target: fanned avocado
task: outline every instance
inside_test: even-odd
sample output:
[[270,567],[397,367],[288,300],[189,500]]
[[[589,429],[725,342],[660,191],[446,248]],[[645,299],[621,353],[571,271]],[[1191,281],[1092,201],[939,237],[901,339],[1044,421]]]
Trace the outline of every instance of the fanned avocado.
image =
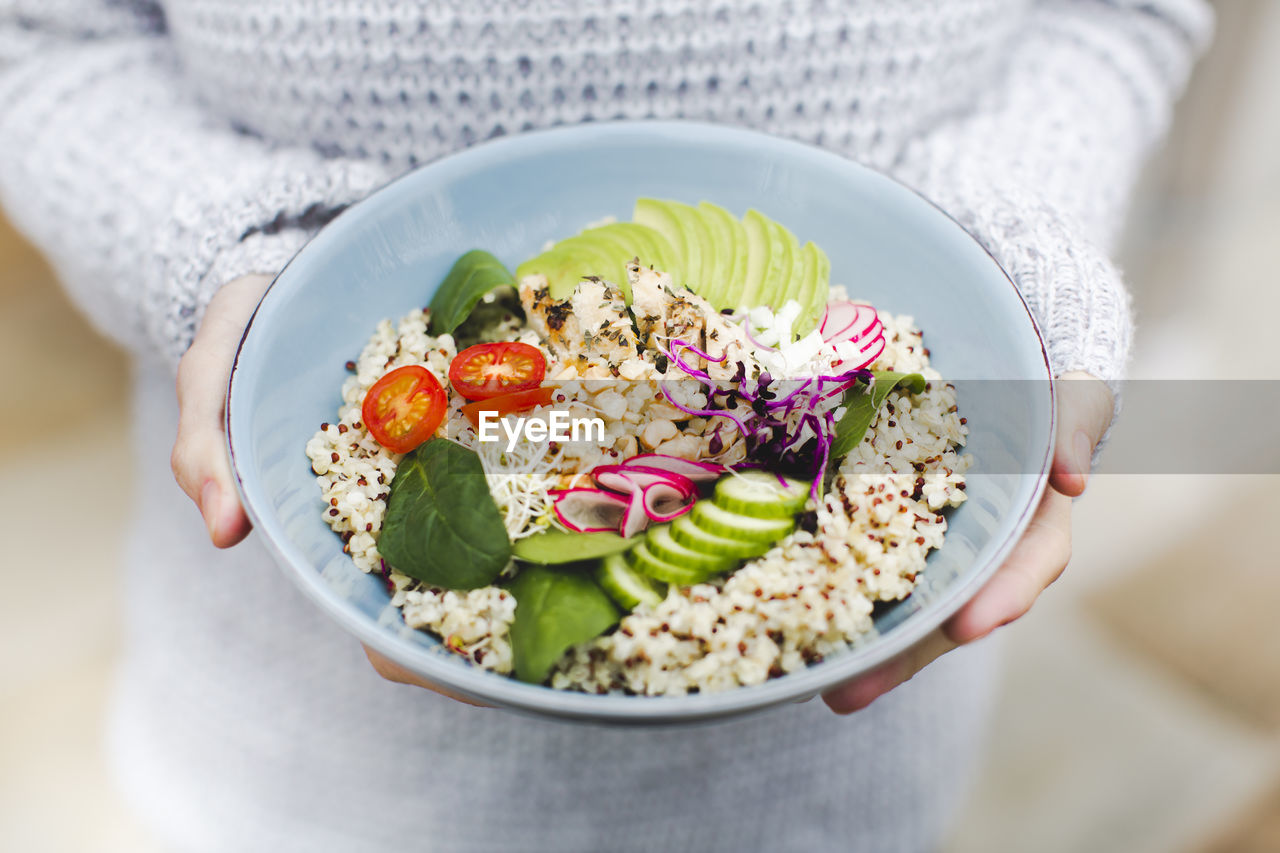
[[550,294],[555,299],[564,299],[570,296],[579,282],[586,276],[601,276],[610,277],[612,271],[621,267],[629,259],[621,259],[621,252],[616,249],[604,246],[597,240],[584,240],[580,237],[572,237],[557,243],[545,252],[521,264],[516,271],[517,281],[533,274],[542,274],[547,278]]
[[[652,266],[656,269],[676,275],[673,271],[682,267],[682,262],[671,245],[663,235],[654,229],[641,224],[626,222],[618,222],[586,230],[579,235],[584,238],[594,238],[606,239],[619,245],[623,253],[627,255],[627,263],[634,258],[638,258],[642,266]],[[624,273],[621,284],[625,284],[626,278]]]
[[770,302],[767,286],[767,277],[770,269],[772,249],[772,236],[771,221],[756,210],[752,209],[747,211],[743,218],[743,222],[747,245],[747,262],[745,274],[738,285],[738,292],[730,294],[736,304],[732,306],[735,310],[741,307],[753,307]]
[[615,223],[586,230],[580,234],[557,243],[545,252],[521,265],[517,270],[518,279],[530,274],[541,273],[547,277],[552,298],[563,299],[570,295],[584,276],[601,276],[620,288],[629,301],[630,295],[626,267],[635,257],[662,270],[676,264],[676,254],[663,235],[650,228],[632,223]]
[[727,298],[746,269],[746,244],[744,228],[739,220],[722,207],[703,201],[698,204],[698,213],[706,224],[715,248],[715,264],[709,271],[705,262],[701,295],[717,309],[736,308]]
[[704,201],[695,207],[676,201],[642,198],[635,203],[634,220],[595,227],[560,242],[517,268],[517,279],[532,273],[546,274],[553,298],[567,298],[584,276],[600,276],[619,286],[630,301],[626,265],[637,257],[642,264],[670,274],[674,283],[688,287],[705,298],[714,308],[735,310],[766,305],[777,311],[789,300],[796,300],[802,309],[793,326],[797,336],[809,333],[817,324],[828,298],[830,263],[824,252],[811,242],[801,246],[790,230],[756,210],[748,210],[740,221],[721,206]]
[[638,224],[647,226],[655,230],[665,238],[677,257],[683,260],[681,274],[678,278],[672,271],[668,270],[677,285],[685,285],[691,272],[685,234],[679,219],[665,201],[649,198],[637,199],[633,214],[634,221]]

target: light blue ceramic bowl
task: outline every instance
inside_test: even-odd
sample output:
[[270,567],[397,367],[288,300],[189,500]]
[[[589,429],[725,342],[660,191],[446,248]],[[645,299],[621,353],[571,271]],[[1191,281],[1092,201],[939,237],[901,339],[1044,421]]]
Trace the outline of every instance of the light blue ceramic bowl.
[[[419,169],[353,206],[322,230],[288,265],[265,295],[242,342],[229,388],[227,436],[242,497],[259,534],[287,572],[319,607],[367,645],[439,685],[486,703],[556,717],[623,723],[691,721],[738,713],[814,695],[902,652],[957,610],[998,566],[1023,530],[1046,481],[1054,420],[1053,397],[1043,343],[1026,306],[1002,269],[956,223],[920,197],[885,176],[824,151],[752,132],[690,123],[603,123],[529,134],[487,143]],[[833,280],[886,311],[912,314],[926,333],[936,367],[948,378],[1031,381],[960,383],[960,403],[970,428],[969,451],[976,457],[965,504],[952,514],[945,546],[930,557],[923,583],[911,597],[878,615],[876,632],[848,652],[759,686],[684,697],[597,696],[550,690],[485,672],[443,649],[433,636],[406,628],[379,579],[356,569],[322,519],[322,501],[303,449],[318,424],[335,416],[346,361],[355,357],[379,321],[425,304],[458,254],[474,247],[485,247],[513,268],[551,239],[562,238],[607,215],[626,219],[639,195],[713,201],[739,214],[755,206],[830,253]]]

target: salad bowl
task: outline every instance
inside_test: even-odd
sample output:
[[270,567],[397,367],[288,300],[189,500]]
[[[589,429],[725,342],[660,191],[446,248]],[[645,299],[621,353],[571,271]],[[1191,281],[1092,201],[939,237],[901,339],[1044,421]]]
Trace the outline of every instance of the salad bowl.
[[[486,704],[552,717],[618,724],[680,723],[729,716],[813,696],[879,665],[911,647],[968,601],[1008,555],[1029,521],[1047,481],[1055,417],[1051,374],[1043,341],[1028,308],[1004,270],[958,224],[917,194],[876,171],[816,148],[743,130],[683,122],[624,122],[544,131],[493,141],[419,168],[352,206],[322,229],[280,273],[262,299],[239,347],[227,395],[227,442],[240,495],[256,530],[283,569],[320,608],[368,647],[452,693]],[[407,627],[379,575],[360,572],[321,517],[322,501],[302,448],[319,423],[330,418],[339,400],[345,365],[379,321],[427,304],[457,256],[481,246],[512,268],[551,240],[607,218],[623,218],[641,195],[711,202],[733,211],[758,208],[828,251],[832,282],[894,314],[910,315],[927,334],[934,367],[957,386],[958,402],[968,424],[967,500],[949,515],[945,544],[929,556],[922,580],[907,599],[875,608],[875,629],[843,652],[757,685],[677,696],[600,695],[557,690],[484,671],[449,651],[432,634]]]

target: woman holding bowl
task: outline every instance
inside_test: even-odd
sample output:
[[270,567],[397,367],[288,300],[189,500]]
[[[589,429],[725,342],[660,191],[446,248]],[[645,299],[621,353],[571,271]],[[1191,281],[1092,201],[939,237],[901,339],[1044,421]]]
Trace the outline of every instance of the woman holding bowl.
[[[944,655],[1021,616],[1064,568],[1069,554],[1071,498],[1082,493],[1127,355],[1131,324],[1122,279],[1107,258],[1141,162],[1166,129],[1171,107],[1212,24],[1200,0],[833,0],[813,3],[482,0],[473,3],[273,0],[9,0],[0,20],[0,198],[18,226],[47,253],[73,296],[100,327],[134,354],[140,490],[129,561],[128,634],[111,724],[115,764],[122,787],[158,836],[178,850],[925,850],[938,843],[973,767],[996,671],[989,642]],[[680,117],[745,126],[818,145],[885,170],[947,210],[1008,269],[1042,327],[1060,384],[1060,427],[1049,490],[1017,550],[978,596],[913,653],[826,695],[823,700],[693,729],[598,729],[516,717],[396,683],[412,677],[363,650],[301,598],[251,537],[235,493],[225,455],[221,406],[233,353],[264,285],[324,222],[400,173],[486,139],[570,122]],[[175,500],[180,485],[200,512]]]

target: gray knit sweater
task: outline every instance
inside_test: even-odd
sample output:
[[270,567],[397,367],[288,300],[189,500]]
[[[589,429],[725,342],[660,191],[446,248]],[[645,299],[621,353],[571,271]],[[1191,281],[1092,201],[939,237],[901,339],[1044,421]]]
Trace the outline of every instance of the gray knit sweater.
[[1084,369],[1111,381],[1121,374],[1131,333],[1125,292],[1107,256],[1142,158],[1166,128],[1170,108],[1211,25],[1201,0],[602,0],[8,0],[0,5],[0,199],[15,222],[47,253],[80,305],[102,329],[139,354],[139,445],[143,498],[130,565],[130,634],[114,725],[118,769],[133,800],[175,847],[208,850],[918,850],[937,839],[969,763],[990,678],[981,647],[950,656],[864,714],[837,720],[815,702],[705,729],[654,732],[571,727],[463,707],[418,690],[381,683],[361,660],[359,648],[320,618],[270,567],[257,543],[215,556],[193,511],[181,504],[164,464],[174,419],[168,372],[189,343],[211,293],[237,274],[276,271],[327,216],[408,168],[495,136],[588,119],[681,117],[749,126],[820,145],[869,163],[916,187],[965,225],[1010,272],[1043,326],[1055,370]]

